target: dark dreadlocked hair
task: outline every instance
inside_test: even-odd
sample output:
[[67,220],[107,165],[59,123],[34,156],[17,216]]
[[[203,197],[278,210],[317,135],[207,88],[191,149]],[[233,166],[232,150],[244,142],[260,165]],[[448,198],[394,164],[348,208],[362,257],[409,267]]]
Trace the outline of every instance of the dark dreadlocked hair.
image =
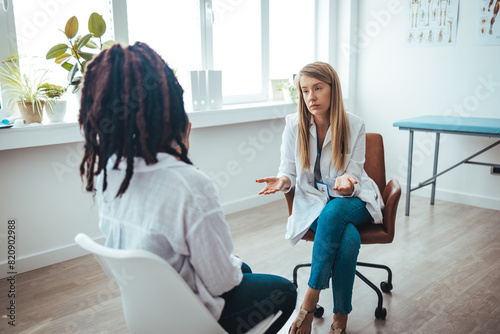
[[116,196],[120,197],[127,189],[133,174],[134,157],[142,157],[148,165],[157,163],[157,152],[166,152],[191,165],[187,155],[187,149],[183,142],[189,122],[183,103],[182,95],[183,91],[173,72],[161,57],[146,44],[138,42],[131,46],[124,48],[118,44],[100,53],[87,66],[84,77],[79,118],[79,124],[85,138],[84,154],[80,167],[80,176],[86,179],[86,191],[95,192],[94,179],[104,169],[103,192],[107,187],[106,163],[112,155],[117,155],[113,169],[118,169],[119,163],[125,159],[127,163],[126,174]]

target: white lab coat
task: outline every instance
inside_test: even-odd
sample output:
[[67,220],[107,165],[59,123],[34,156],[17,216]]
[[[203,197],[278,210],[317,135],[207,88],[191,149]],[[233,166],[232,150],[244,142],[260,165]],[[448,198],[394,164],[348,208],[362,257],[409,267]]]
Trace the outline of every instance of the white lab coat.
[[[295,245],[307,231],[313,222],[319,215],[327,203],[327,197],[317,189],[314,180],[314,167],[317,155],[317,132],[313,117],[310,129],[310,169],[302,170],[298,153],[298,113],[286,116],[286,123],[282,138],[281,159],[278,176],[287,176],[291,182],[291,187],[296,186],[293,204],[293,212],[288,220],[286,238],[290,241],[291,245]],[[363,168],[365,159],[365,131],[364,120],[348,112],[350,134],[349,141],[350,145],[346,159],[344,170],[337,170],[331,162],[331,132],[329,128],[323,144],[320,165],[321,174],[324,182],[328,187],[331,197],[344,197],[337,191],[333,190],[336,178],[346,173],[352,175],[359,182],[355,185],[352,197],[357,197],[366,203],[367,209],[376,224],[382,223],[382,210],[384,206],[380,192],[376,184],[366,173]]]

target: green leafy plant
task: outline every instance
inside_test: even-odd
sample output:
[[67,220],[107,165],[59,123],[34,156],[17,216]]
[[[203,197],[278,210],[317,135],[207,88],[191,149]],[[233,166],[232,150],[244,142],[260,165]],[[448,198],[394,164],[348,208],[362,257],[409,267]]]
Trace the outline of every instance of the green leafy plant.
[[[78,19],[74,16],[67,21],[64,31],[59,30],[64,33],[67,39],[67,43],[61,43],[54,46],[47,52],[46,59],[55,59],[56,64],[61,64],[62,67],[68,71],[68,87],[73,85],[73,93],[77,92],[84,75],[87,62],[103,50],[111,47],[115,42],[111,40],[102,43],[102,37],[106,31],[106,24],[102,16],[95,12],[90,15],[88,23],[89,34],[81,35],[77,35],[79,28]],[[90,52],[93,50],[98,50],[98,52]]]
[[58,85],[47,83],[45,83],[40,86],[41,89],[48,98],[55,100],[59,100],[66,91],[67,89],[64,87]]
[[7,106],[12,107],[17,103],[18,103],[25,108],[27,103],[32,103],[34,113],[36,109],[41,117],[44,104],[46,103],[51,111],[53,107],[54,101],[49,98],[44,89],[43,85],[48,82],[46,76],[49,70],[45,69],[37,69],[28,74],[22,73],[18,64],[17,63],[17,57],[11,57],[0,64],[0,81],[5,94],[7,97]]

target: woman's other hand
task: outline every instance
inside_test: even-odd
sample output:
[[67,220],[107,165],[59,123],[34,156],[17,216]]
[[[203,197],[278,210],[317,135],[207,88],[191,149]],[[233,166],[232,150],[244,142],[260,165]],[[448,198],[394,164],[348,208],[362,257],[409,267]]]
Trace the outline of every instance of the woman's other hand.
[[285,189],[290,187],[290,180],[287,178],[276,177],[266,177],[268,178],[257,179],[256,182],[259,183],[266,183],[266,184],[265,188],[261,190],[258,194],[260,195],[262,194],[266,195],[275,193],[285,188]]
[[332,189],[338,191],[344,196],[351,196],[354,190],[354,184],[357,184],[357,182],[354,178],[354,177],[348,174],[344,174],[344,175],[337,177],[335,181],[335,185]]

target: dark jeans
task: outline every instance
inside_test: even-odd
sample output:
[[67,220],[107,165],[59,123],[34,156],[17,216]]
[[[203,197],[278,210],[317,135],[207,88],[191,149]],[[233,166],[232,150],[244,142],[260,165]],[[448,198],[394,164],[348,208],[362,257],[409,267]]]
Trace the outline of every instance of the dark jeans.
[[295,286],[288,280],[279,276],[263,274],[253,274],[249,266],[244,263],[242,264],[243,279],[240,284],[221,296],[225,301],[225,305],[218,323],[229,333],[234,334],[245,333],[269,316],[276,313],[280,310],[284,313],[276,320],[266,333],[277,333],[287,321],[295,308],[296,303],[297,293]]

